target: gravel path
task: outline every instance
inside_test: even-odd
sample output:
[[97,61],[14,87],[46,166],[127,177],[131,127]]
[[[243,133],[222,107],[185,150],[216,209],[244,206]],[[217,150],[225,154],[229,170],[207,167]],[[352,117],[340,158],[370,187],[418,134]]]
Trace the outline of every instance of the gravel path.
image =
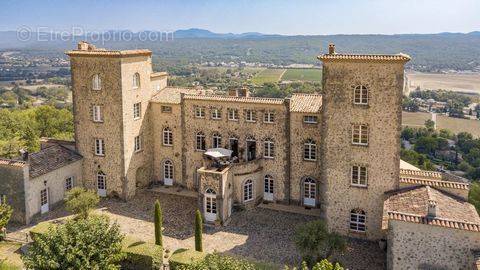
[[[300,257],[293,242],[293,234],[298,226],[316,218],[314,217],[259,208],[247,211],[233,212],[231,221],[227,226],[215,228],[211,227],[205,227],[203,236],[204,250],[208,252],[216,251],[283,265],[284,264],[295,265],[299,263]],[[194,248],[194,234],[193,229],[194,213],[197,208],[197,199],[157,193],[143,189],[131,200],[127,202],[115,199],[102,200],[98,210],[111,217],[112,221],[117,222],[123,232],[145,241],[154,242],[153,216],[154,202],[158,199],[162,206],[164,221],[164,246],[171,251],[181,248]],[[385,255],[379,249],[376,243],[354,240],[349,240],[347,251],[336,256],[341,263],[350,269],[384,269]],[[65,217],[68,213],[61,206],[38,219],[39,221]],[[29,227],[12,227],[9,236],[23,238]]]

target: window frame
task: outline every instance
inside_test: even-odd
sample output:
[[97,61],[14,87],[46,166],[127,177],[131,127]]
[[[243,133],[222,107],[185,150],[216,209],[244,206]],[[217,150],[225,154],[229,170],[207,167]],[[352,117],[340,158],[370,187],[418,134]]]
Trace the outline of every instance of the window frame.
[[[74,176],[70,176],[66,178],[65,179],[65,187],[64,185],[65,191],[70,191],[74,186]],[[70,179],[70,184],[69,182]]]
[[95,149],[94,154],[97,156],[105,156],[105,142],[103,138],[95,138],[94,141],[94,147]]
[[140,134],[134,137],[134,152],[137,153],[143,150],[143,141],[142,134]]
[[173,146],[173,132],[169,127],[165,127],[162,132],[162,142],[164,146]]
[[221,148],[222,146],[222,138],[221,134],[217,133],[214,133],[212,136],[212,148]]
[[100,74],[94,74],[92,80],[92,90],[95,91],[101,91],[102,89],[102,83],[101,79]]
[[253,123],[257,122],[256,113],[256,111],[254,110],[247,109],[245,112],[245,120],[246,122]]
[[100,105],[94,105],[92,106],[93,122],[98,123],[102,123],[103,121],[102,106]]
[[[308,161],[316,161],[317,159],[317,146],[316,141],[315,141],[312,139],[308,139],[304,142],[303,147],[303,160]],[[308,150],[308,154],[307,156],[307,152]]]
[[269,138],[268,138],[264,140],[264,150],[263,157],[267,159],[274,159],[275,157],[275,144],[273,140]]
[[133,104],[133,119],[136,120],[141,119],[141,113],[142,109],[141,102],[138,102]]
[[270,124],[275,123],[275,112],[273,111],[267,111],[264,113],[264,117],[263,122],[266,123]]
[[[317,124],[318,122],[318,116],[312,115],[304,115],[303,118],[303,122],[307,124]],[[312,118],[315,120],[313,121],[306,120],[310,118]]]
[[[352,135],[351,142],[353,145],[368,146],[369,144],[369,126],[366,124],[352,124]],[[358,136],[358,142],[357,139],[356,139]],[[365,141],[363,140],[365,137]]]
[[170,106],[162,105],[161,108],[161,112],[164,113],[172,113],[172,107]]
[[[164,172],[163,171],[164,176],[164,179],[174,179],[174,166],[172,161],[170,160],[166,160],[163,162],[163,166]],[[167,175],[169,176],[171,177],[167,177]],[[168,171],[167,169],[168,166]]]
[[211,115],[210,115],[212,120],[221,120],[221,110],[217,108],[212,108],[211,111]]
[[239,121],[238,109],[230,108],[226,111],[228,111],[228,120],[231,121]]
[[195,111],[195,118],[197,118],[204,119],[205,117],[205,108],[203,107],[197,106],[199,107],[195,107],[194,113]]
[[202,152],[206,151],[206,138],[204,133],[202,132],[197,132],[195,135],[196,140],[195,141],[195,150],[198,151],[202,151]]
[[132,78],[132,89],[136,89],[140,88],[140,75],[137,71],[136,74],[135,72]]
[[[354,87],[353,94],[353,104],[357,105],[361,105],[366,106],[364,105],[369,105],[369,88],[364,85],[358,85]],[[357,97],[358,95],[358,99]]]
[[[351,166],[351,186],[362,187],[367,187],[368,185],[368,170],[367,166],[365,166],[356,164]],[[364,170],[364,178],[362,181],[362,170]],[[356,174],[356,178],[355,176]]]
[[367,229],[366,220],[366,212],[360,209],[354,209],[350,211],[349,230],[353,232],[360,233],[365,233]]
[[254,195],[253,188],[253,180],[249,179],[248,179],[244,182],[243,187],[243,201],[244,203],[249,202],[254,200],[254,198],[253,193]]

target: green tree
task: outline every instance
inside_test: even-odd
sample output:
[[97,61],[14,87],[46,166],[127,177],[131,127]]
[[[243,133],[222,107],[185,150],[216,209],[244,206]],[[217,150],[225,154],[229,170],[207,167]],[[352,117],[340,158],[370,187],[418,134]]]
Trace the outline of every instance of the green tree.
[[122,250],[122,242],[123,238],[117,224],[111,225],[107,216],[92,216],[88,218],[76,220],[70,219],[64,224],[52,228],[46,233],[37,236],[28,251],[26,255],[21,257],[27,269],[47,270],[54,269],[104,269],[109,270],[120,269],[119,263],[124,257]]
[[416,141],[414,149],[418,152],[420,153],[427,154],[434,154],[435,150],[438,149],[438,142],[436,139],[436,138],[429,136],[425,137],[421,137]]
[[468,201],[473,205],[474,205],[478,213],[480,213],[480,182],[476,181],[473,181],[470,186],[469,194],[468,197]]
[[327,259],[332,255],[334,251],[343,251],[346,247],[346,240],[338,234],[333,232],[329,232],[327,227],[324,222],[320,220],[317,220],[306,223],[298,228],[294,236],[294,240],[296,245],[306,262],[311,266],[323,259]]
[[90,211],[98,205],[99,201],[99,196],[93,191],[87,190],[83,188],[79,187],[75,187],[68,192],[65,201],[67,210],[77,215],[78,218],[83,219],[88,218]]
[[40,146],[39,141],[39,139],[33,128],[30,126],[26,126],[24,132],[21,137],[22,140],[25,141],[25,146],[28,150],[30,152],[34,152],[38,151]]
[[158,245],[162,246],[163,244],[162,230],[163,218],[160,202],[157,200],[155,203],[154,221],[155,231],[155,244]]
[[203,232],[202,225],[203,227],[202,217],[200,212],[197,208],[195,215],[195,250],[201,252],[203,251],[202,236],[202,230]]
[[[11,206],[7,204],[7,199],[6,195],[3,195],[0,199],[0,231],[4,228],[5,228],[9,221],[13,212],[13,210]],[[0,240],[2,240],[4,236],[0,234]]]
[[429,119],[428,118],[425,122],[425,126],[429,131],[433,131],[435,128],[435,122],[433,120]]

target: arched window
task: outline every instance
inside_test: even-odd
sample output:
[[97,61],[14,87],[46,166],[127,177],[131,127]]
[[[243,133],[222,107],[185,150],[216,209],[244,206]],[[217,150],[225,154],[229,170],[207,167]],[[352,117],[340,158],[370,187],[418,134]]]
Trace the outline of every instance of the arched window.
[[205,134],[202,132],[198,132],[196,135],[196,150],[203,151],[207,150],[206,149]]
[[316,160],[316,144],[314,140],[310,139],[308,139],[304,144],[304,160],[308,160],[312,161]]
[[352,209],[350,213],[350,230],[357,232],[365,232],[366,230],[366,216],[365,211],[364,211],[360,209]]
[[222,144],[222,138],[220,134],[216,133],[214,133],[212,139],[213,139],[212,142],[212,148],[220,148]]
[[132,88],[133,87],[135,89],[140,87],[140,75],[139,73],[135,73],[133,76]]
[[274,141],[272,139],[268,138],[264,140],[264,158],[274,158],[274,152],[275,150],[274,145]]
[[369,104],[368,103],[368,91],[367,87],[363,85],[359,85],[354,88],[354,104],[365,105]]
[[273,201],[274,187],[274,180],[272,176],[270,175],[265,175],[264,180],[264,200],[266,200]]
[[172,161],[168,160],[167,159],[164,163],[164,179],[168,179],[169,180],[174,178],[173,163]]
[[169,127],[165,127],[163,130],[163,144],[166,146],[172,146],[173,144],[173,134],[170,128]]
[[249,180],[246,180],[243,186],[243,196],[244,202],[247,202],[253,200],[253,182],[251,179],[247,179]]
[[93,77],[92,82],[92,89],[95,90],[101,90],[101,79],[99,74],[95,74]]

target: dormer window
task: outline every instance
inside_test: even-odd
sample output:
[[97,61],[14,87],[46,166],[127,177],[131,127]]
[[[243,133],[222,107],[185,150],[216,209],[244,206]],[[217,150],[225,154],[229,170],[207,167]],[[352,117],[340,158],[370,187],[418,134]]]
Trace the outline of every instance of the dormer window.
[[97,91],[100,90],[101,90],[101,79],[99,74],[95,74],[93,77],[92,82],[92,89]]
[[354,87],[354,104],[361,105],[368,105],[368,88],[365,86],[361,85]]
[[133,89],[136,89],[140,87],[140,77],[139,73],[135,73],[133,76],[133,86],[132,84]]

